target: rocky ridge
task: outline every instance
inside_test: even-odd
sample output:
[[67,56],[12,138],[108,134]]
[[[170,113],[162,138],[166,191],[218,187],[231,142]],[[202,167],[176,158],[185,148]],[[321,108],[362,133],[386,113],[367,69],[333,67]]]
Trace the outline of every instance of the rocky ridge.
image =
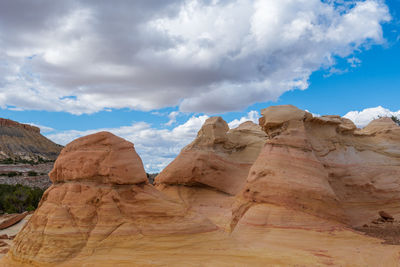
[[56,144],[40,134],[40,129],[34,126],[23,124],[7,119],[0,118],[0,159],[7,159],[30,160],[34,161],[43,160],[55,160],[62,148],[62,146]]

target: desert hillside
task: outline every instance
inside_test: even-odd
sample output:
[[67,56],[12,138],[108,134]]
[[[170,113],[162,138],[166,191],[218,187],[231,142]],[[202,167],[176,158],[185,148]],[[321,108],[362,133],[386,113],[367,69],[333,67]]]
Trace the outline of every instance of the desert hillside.
[[10,159],[18,161],[36,161],[40,160],[44,161],[49,160],[55,160],[63,147],[56,144],[42,135],[40,133],[40,129],[34,126],[23,124],[10,120],[0,118],[0,159],[6,160]]

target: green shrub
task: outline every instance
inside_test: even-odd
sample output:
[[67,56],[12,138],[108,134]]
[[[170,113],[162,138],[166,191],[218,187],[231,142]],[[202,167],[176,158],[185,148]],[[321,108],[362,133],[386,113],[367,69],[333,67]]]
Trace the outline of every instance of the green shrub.
[[17,163],[25,164],[36,165],[44,163],[54,162],[54,160],[48,160],[41,157],[37,157],[39,158],[36,160],[28,160],[18,157],[16,158],[8,158],[0,160],[0,164],[19,164]]
[[6,185],[0,184],[0,209],[7,213],[20,213],[26,211],[31,211],[36,209],[41,198],[44,192],[44,190],[37,188],[32,188],[20,185]]
[[12,172],[8,172],[7,175],[9,177],[13,177],[18,175],[18,173],[13,171]]
[[0,164],[14,164],[14,160],[11,158],[8,158],[0,160]]

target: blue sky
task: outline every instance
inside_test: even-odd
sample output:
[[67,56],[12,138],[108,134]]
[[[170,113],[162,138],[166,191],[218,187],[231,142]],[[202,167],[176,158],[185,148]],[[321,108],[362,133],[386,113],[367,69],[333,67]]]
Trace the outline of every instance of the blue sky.
[[[124,3],[116,7],[107,6],[106,1],[93,5],[79,1],[72,5],[55,5],[50,1],[46,8],[37,4],[28,7],[21,2],[1,3],[0,14],[0,105],[0,117],[41,126],[43,134],[58,143],[65,144],[77,137],[104,129],[109,130],[133,142],[148,171],[159,171],[179,153],[180,149],[192,140],[201,125],[208,116],[221,115],[233,128],[240,121],[257,120],[259,110],[272,105],[292,104],[316,114],[333,114],[349,116],[360,127],[380,115],[400,115],[400,0],[334,1],[247,1],[243,0],[221,1],[170,1],[157,5]],[[34,12],[37,16],[15,19],[13,12]],[[116,22],[110,26],[106,19],[111,19]],[[141,16],[135,16],[135,12],[140,12]]]

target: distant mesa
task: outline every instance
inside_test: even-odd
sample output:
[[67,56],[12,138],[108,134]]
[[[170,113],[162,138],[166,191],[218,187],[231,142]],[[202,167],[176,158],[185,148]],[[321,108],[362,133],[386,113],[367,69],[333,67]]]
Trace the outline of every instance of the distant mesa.
[[42,135],[40,133],[40,129],[34,126],[23,124],[7,119],[0,118],[0,159],[7,159],[31,161],[45,160],[55,160],[63,147],[56,144]]

